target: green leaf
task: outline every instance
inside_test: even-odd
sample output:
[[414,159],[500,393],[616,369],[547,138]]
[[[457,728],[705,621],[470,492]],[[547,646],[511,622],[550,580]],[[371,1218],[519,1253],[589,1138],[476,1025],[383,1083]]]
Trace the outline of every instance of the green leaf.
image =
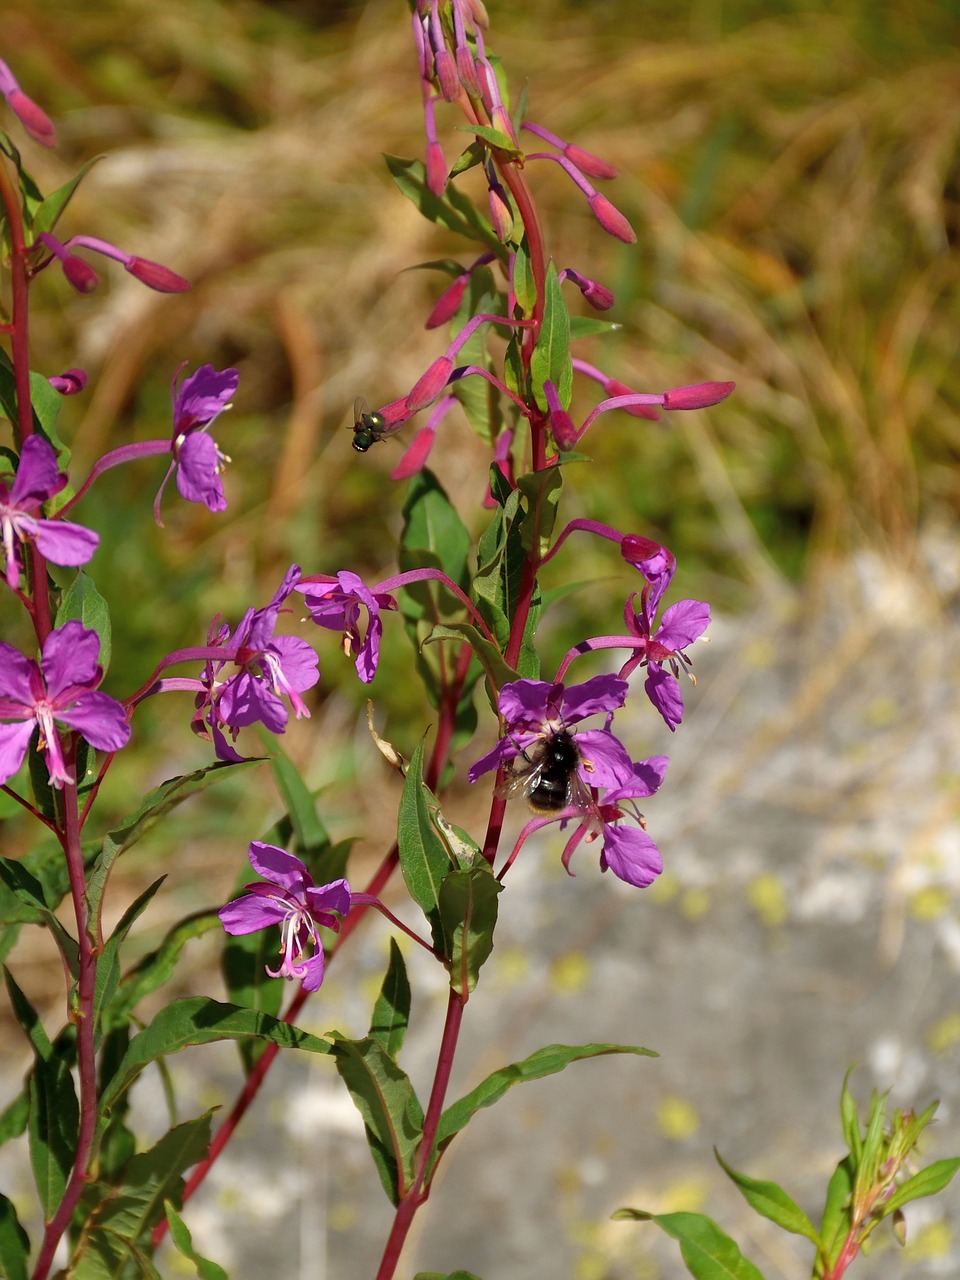
[[464,998],[476,988],[480,969],[492,952],[494,932],[497,920],[498,898],[503,886],[494,876],[488,863],[481,857],[471,869],[453,871],[444,878],[440,889],[439,912],[444,938],[444,953],[447,958],[452,990]]
[[848,1089],[848,1081],[857,1064],[853,1064],[847,1071],[842,1084],[840,1102],[841,1122],[844,1139],[852,1155],[858,1162],[862,1149],[862,1142],[859,1117],[856,1103]]
[[46,438],[56,451],[60,470],[67,471],[71,457],[71,451],[57,434],[57,423],[63,398],[51,385],[47,377],[39,372],[30,371],[30,394],[34,420],[41,434]]
[[56,627],[62,627],[67,621],[77,620],[86,628],[96,632],[100,641],[99,664],[105,672],[109,667],[112,649],[112,632],[109,608],[107,602],[99,592],[92,578],[84,570],[79,570],[62,597],[55,621]]
[[480,1280],[475,1274],[462,1270],[458,1270],[452,1273],[431,1273],[421,1272],[417,1273],[413,1280]]
[[430,811],[438,802],[423,782],[422,775],[424,740],[421,740],[408,766],[398,812],[398,843],[401,871],[410,894],[424,912],[433,927],[436,922],[436,913],[442,880],[452,867],[444,844],[434,829]]
[[571,316],[570,320],[571,340],[597,335],[610,333],[620,330],[623,326],[619,323],[602,320],[591,316]]
[[620,1209],[612,1216],[616,1220],[648,1220],[654,1222],[680,1243],[681,1253],[689,1271],[697,1280],[763,1280],[762,1274],[755,1265],[743,1256],[737,1244],[710,1219],[700,1214],[682,1212],[658,1215],[635,1209]]
[[316,801],[293,762],[273,740],[271,745],[270,768],[277,788],[284,802],[293,827],[298,851],[302,858],[305,853],[330,845],[330,837],[317,812]]
[[900,1185],[883,1207],[885,1217],[910,1201],[936,1194],[948,1185],[960,1167],[960,1157],[952,1157],[936,1161],[912,1176]]
[[456,126],[458,130],[470,133],[481,138],[492,146],[507,153],[511,157],[519,157],[521,153],[513,141],[508,135],[494,127],[469,124]]
[[536,402],[541,410],[546,411],[548,406],[544,389],[545,381],[550,380],[556,388],[562,406],[566,409],[569,405],[572,392],[572,364],[570,352],[570,319],[555,266],[551,261],[547,268],[543,322],[538,341],[531,358],[531,379]]
[[793,1234],[804,1236],[819,1247],[821,1242],[818,1233],[809,1218],[779,1185],[771,1181],[764,1181],[751,1178],[727,1165],[715,1147],[714,1154],[721,1167],[737,1186],[747,1201],[757,1212]]
[[516,252],[512,280],[516,300],[525,317],[532,315],[536,304],[536,288],[530,264],[529,247],[525,233]]
[[575,1061],[612,1054],[630,1054],[639,1056],[658,1057],[657,1052],[644,1048],[615,1044],[597,1043],[577,1046],[555,1044],[544,1047],[521,1061],[499,1069],[491,1074],[472,1091],[447,1108],[442,1115],[438,1126],[437,1145],[442,1148],[464,1127],[479,1109],[493,1105],[514,1085],[556,1074]]
[[[403,506],[404,523],[401,538],[404,567],[415,567],[423,563],[421,552],[430,552],[436,563],[450,579],[463,589],[468,586],[467,560],[471,546],[470,535],[445,491],[431,472],[424,470],[412,479]],[[405,587],[405,594],[422,601],[424,592],[436,591],[439,584],[432,582]],[[433,616],[433,609],[421,607],[417,616]],[[463,606],[453,597],[448,597],[451,606],[458,610]]]
[[28,1094],[25,1088],[0,1113],[0,1146],[11,1140],[21,1136],[25,1132],[29,1114],[29,1103]]
[[29,1239],[19,1222],[15,1209],[7,1196],[0,1195],[0,1274],[7,1280],[27,1280],[28,1273]]
[[452,623],[435,626],[423,641],[424,645],[447,639],[459,639],[468,642],[479,660],[487,677],[498,688],[504,683],[517,680],[519,675],[505,662],[499,649],[492,642],[488,641],[476,627],[468,623]]
[[164,1008],[147,1028],[134,1036],[116,1072],[106,1085],[101,1100],[101,1126],[107,1114],[149,1063],[192,1045],[222,1040],[237,1040],[249,1037],[271,1041],[283,1048],[296,1048],[325,1055],[332,1050],[329,1042],[261,1012],[215,1001],[204,997],[192,997],[176,1001]]
[[121,918],[98,958],[94,999],[94,1022],[99,1034],[103,1011],[112,1001],[120,981],[120,948],[134,922],[142,913],[166,878],[162,875],[137,897]]
[[411,991],[402,954],[395,940],[391,937],[389,963],[380,992],[374,1007],[369,1034],[371,1039],[379,1043],[386,1054],[395,1059],[402,1047],[408,1025],[411,1003]]
[[246,760],[238,763],[220,762],[168,780],[147,795],[137,810],[106,835],[93,871],[89,879],[87,893],[91,916],[96,918],[109,874],[117,858],[135,844],[163,817],[185,800],[224,779],[236,770],[258,765],[260,760]]
[[427,187],[424,162],[387,155],[385,159],[391,175],[402,194],[412,201],[422,215],[428,220],[481,243],[500,257],[504,254],[503,248],[489,224],[483,219],[470,199],[451,184],[439,200]]
[[171,1242],[183,1257],[194,1263],[198,1277],[202,1280],[228,1280],[227,1272],[217,1264],[204,1258],[195,1251],[190,1231],[170,1200],[164,1202],[164,1213],[168,1223]]
[[824,1255],[831,1264],[836,1261],[847,1235],[850,1224],[850,1207],[854,1178],[854,1158],[848,1154],[837,1166],[829,1182],[819,1232],[823,1245]]
[[[159,989],[173,974],[184,947],[191,940],[222,926],[217,911],[210,909],[187,917],[172,927],[155,950],[145,956],[122,978],[115,997],[103,1012],[105,1029],[124,1023],[141,999]],[[248,1003],[231,990],[228,994],[235,1003],[243,1005]],[[262,930],[253,936],[262,936]]]
[[412,1183],[414,1158],[422,1135],[423,1113],[412,1084],[394,1059],[388,1055],[379,1041],[371,1038],[355,1041],[331,1032],[337,1069],[364,1121],[371,1151],[385,1190],[395,1206]]
[[562,491],[563,477],[560,467],[553,466],[519,477],[517,485],[527,502],[527,513],[520,530],[521,544],[527,552],[532,551],[536,538],[538,555],[543,556],[548,551]]
[[93,166],[105,156],[99,155],[93,157],[85,163],[76,175],[45,198],[35,212],[31,229],[33,242],[40,233],[52,231],[64,210],[75,193],[80,183]]

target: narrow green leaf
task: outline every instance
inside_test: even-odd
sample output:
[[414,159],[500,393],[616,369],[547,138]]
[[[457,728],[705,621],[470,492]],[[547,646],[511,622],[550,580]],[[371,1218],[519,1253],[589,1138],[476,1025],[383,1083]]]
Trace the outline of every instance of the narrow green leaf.
[[758,1213],[774,1222],[789,1232],[804,1236],[819,1247],[821,1242],[818,1233],[809,1218],[780,1186],[774,1182],[754,1179],[733,1169],[723,1159],[714,1147],[715,1157],[723,1170],[737,1186],[747,1201]]
[[23,1089],[0,1113],[0,1146],[11,1140],[21,1136],[25,1132],[28,1120],[29,1110],[29,1101],[27,1091]]
[[395,1059],[402,1047],[408,1025],[411,1003],[411,991],[402,954],[395,940],[391,937],[389,963],[380,992],[374,1007],[369,1034],[371,1039],[379,1043],[386,1054]]
[[440,199],[434,196],[427,185],[424,162],[387,155],[385,159],[389,170],[398,188],[415,206],[426,219],[473,240],[477,240],[500,257],[504,253],[503,248],[489,224],[480,215],[470,199],[451,184]]
[[73,620],[81,622],[84,627],[97,633],[100,641],[98,662],[105,672],[109,668],[112,650],[112,629],[108,603],[98,590],[92,577],[81,569],[62,596],[55,623],[58,628]]
[[398,842],[401,870],[409,892],[431,922],[435,922],[441,882],[451,868],[447,852],[431,821],[430,810],[437,802],[423,782],[422,775],[424,743],[421,739],[407,770],[398,813]]
[[379,1041],[369,1038],[355,1041],[331,1032],[334,1043],[332,1048],[338,1071],[364,1121],[371,1150],[387,1195],[395,1206],[412,1182],[414,1157],[422,1135],[423,1113],[411,1082],[395,1060],[387,1054]]
[[72,1167],[79,1131],[79,1106],[70,1064],[54,1051],[50,1057],[37,1056],[29,1078],[29,1106],[28,1129],[31,1165],[45,1219],[49,1221],[61,1202]]
[[570,316],[571,339],[577,339],[600,334],[607,334],[620,330],[623,326],[619,323],[602,320],[591,316]]
[[28,1273],[29,1239],[19,1221],[13,1205],[6,1196],[0,1195],[0,1274],[7,1280],[27,1280]]
[[30,371],[30,394],[34,420],[39,429],[56,451],[60,470],[67,471],[72,454],[70,450],[58,434],[57,425],[63,398],[51,385],[47,377],[39,372]]
[[[191,940],[222,926],[216,911],[210,909],[182,919],[168,931],[157,949],[142,958],[135,967],[123,976],[116,994],[109,1007],[103,1011],[104,1028],[113,1027],[125,1022],[140,1000],[157,990],[172,976],[185,945]],[[247,1002],[231,990],[228,994],[234,1003],[246,1006]],[[255,936],[262,936],[263,931],[258,931]]]
[[499,649],[484,637],[476,627],[468,623],[449,623],[434,627],[423,642],[424,645],[450,639],[457,639],[468,642],[481,664],[486,675],[498,689],[503,683],[518,680],[518,673],[505,662]]
[[503,132],[493,127],[469,124],[456,126],[458,130],[470,133],[481,138],[492,146],[503,151],[512,157],[518,157],[522,154],[509,136]]
[[152,899],[166,878],[162,875],[137,897],[121,918],[98,958],[94,999],[94,1025],[99,1029],[103,1011],[112,1001],[120,981],[120,948],[133,924]]
[[468,1094],[444,1110],[438,1127],[437,1142],[439,1147],[445,1146],[469,1121],[478,1110],[493,1105],[514,1085],[556,1074],[575,1061],[612,1054],[630,1054],[639,1056],[658,1057],[657,1052],[644,1048],[615,1044],[598,1043],[576,1046],[555,1044],[544,1047],[521,1061],[499,1069],[490,1075]]
[[316,801],[294,764],[274,740],[271,746],[270,767],[277,788],[284,802],[293,827],[298,849],[302,853],[330,845],[330,837],[317,812]]
[[884,1217],[912,1200],[936,1194],[948,1185],[960,1167],[960,1157],[952,1157],[936,1161],[912,1176],[900,1185],[884,1206]]
[[531,358],[531,379],[536,402],[541,410],[546,411],[548,406],[543,388],[545,381],[550,380],[556,388],[562,407],[568,408],[572,392],[572,364],[570,352],[570,318],[554,263],[548,265],[545,285],[544,316],[539,338]]
[[520,530],[521,544],[529,552],[533,548],[535,537],[538,541],[537,550],[542,557],[549,548],[562,490],[563,476],[560,466],[552,466],[537,472],[526,474],[518,478],[517,485],[527,502],[527,513]]
[[856,1068],[856,1063],[847,1070],[842,1084],[840,1100],[841,1123],[843,1136],[849,1150],[858,1162],[862,1149],[862,1142],[859,1115],[856,1103],[849,1090],[848,1083],[851,1075]]
[[514,292],[517,302],[525,317],[530,316],[533,312],[536,302],[536,290],[530,263],[529,248],[526,234],[525,233],[516,252],[512,280]]
[[147,795],[137,810],[105,836],[102,848],[88,882],[88,899],[91,915],[96,917],[109,874],[117,858],[136,843],[164,816],[188,798],[223,780],[237,770],[259,765],[260,760],[246,760],[238,763],[220,762],[168,780]]
[[762,1274],[753,1263],[744,1257],[736,1243],[710,1219],[700,1214],[682,1212],[658,1215],[635,1209],[620,1209],[612,1216],[616,1220],[648,1220],[654,1222],[680,1243],[681,1253],[689,1271],[697,1280],[763,1280]]
[[848,1154],[836,1167],[828,1185],[819,1232],[826,1258],[832,1263],[836,1261],[850,1226],[850,1205],[853,1188],[854,1158]]
[[480,969],[491,954],[498,910],[498,898],[503,886],[493,875],[489,865],[482,857],[471,869],[453,871],[444,878],[440,889],[439,911],[452,989],[464,998],[476,988]]
[[283,1048],[296,1048],[325,1055],[332,1050],[329,1042],[261,1012],[215,1001],[204,997],[193,997],[175,1001],[162,1010],[145,1030],[134,1036],[115,1074],[106,1085],[101,1100],[102,1120],[148,1064],[164,1056],[178,1052],[190,1045],[252,1037],[271,1041]]
[[40,233],[52,231],[64,210],[75,193],[80,183],[94,165],[105,156],[99,155],[93,157],[84,164],[75,176],[54,191],[44,199],[35,212],[31,229],[33,242]]
[[228,1280],[227,1272],[217,1264],[203,1257],[193,1247],[191,1233],[170,1200],[164,1202],[164,1213],[168,1223],[171,1242],[181,1255],[193,1263],[200,1280]]

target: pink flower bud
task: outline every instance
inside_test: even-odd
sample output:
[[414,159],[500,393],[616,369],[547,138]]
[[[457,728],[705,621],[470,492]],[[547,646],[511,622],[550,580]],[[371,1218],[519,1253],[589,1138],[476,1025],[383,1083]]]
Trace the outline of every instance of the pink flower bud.
[[125,269],[142,283],[158,292],[175,293],[187,291],[192,287],[190,282],[163,265],[131,255],[124,263]]
[[735,387],[735,382],[707,382],[665,391],[663,401],[663,408],[669,410],[684,410],[704,408],[717,404],[727,398]]
[[97,274],[90,265],[75,255],[67,253],[61,257],[61,266],[64,274],[69,283],[81,294],[91,293],[97,288],[99,281]]
[[407,414],[411,415],[435,401],[447,383],[453,370],[453,362],[445,356],[436,359],[417,382],[408,395],[405,402]]
[[591,210],[604,230],[616,238],[626,243],[636,243],[637,236],[626,217],[605,197],[599,193],[595,193],[588,199]]
[[434,62],[436,78],[443,98],[450,103],[456,102],[460,95],[460,85],[456,62],[449,49],[444,47],[436,50],[434,54]]
[[406,398],[401,398],[381,407],[376,411],[383,418],[386,429],[395,428],[403,424],[411,416],[406,404]]
[[458,310],[464,295],[469,279],[469,273],[466,272],[456,278],[438,298],[425,323],[425,329],[434,329],[451,320]]
[[595,178],[608,179],[616,177],[619,172],[617,168],[572,143],[568,143],[563,149],[563,154],[583,172]]
[[416,433],[412,442],[403,455],[400,461],[390,474],[390,478],[394,480],[406,479],[422,471],[427,461],[434,442],[436,433],[434,428],[424,428]]
[[550,429],[558,448],[563,451],[568,451],[574,448],[577,442],[578,434],[576,426],[568,412],[564,410],[555,387],[551,380],[545,380],[544,385],[544,391],[548,406]]
[[428,143],[426,155],[426,163],[427,185],[432,194],[438,198],[442,197],[446,188],[448,176],[447,164],[441,147],[438,142],[433,141]]
[[491,220],[494,232],[501,243],[507,243],[511,238],[513,231],[513,215],[502,187],[498,184],[490,187],[488,195]]
[[42,145],[53,148],[56,144],[56,135],[53,123],[42,109],[18,88],[11,91],[7,96],[8,104],[31,137]]
[[51,376],[48,380],[51,386],[62,395],[72,395],[81,392],[88,383],[88,375],[84,370],[76,368],[67,369],[62,375]]
[[469,47],[462,45],[456,49],[456,60],[459,79],[464,88],[471,97],[480,98],[480,87],[477,77],[475,61]]

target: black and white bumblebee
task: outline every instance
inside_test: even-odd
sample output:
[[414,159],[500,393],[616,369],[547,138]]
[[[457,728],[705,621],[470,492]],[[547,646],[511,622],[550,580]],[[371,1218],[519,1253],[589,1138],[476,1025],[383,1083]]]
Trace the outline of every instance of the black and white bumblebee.
[[372,445],[382,439],[387,429],[387,425],[383,415],[379,412],[369,412],[366,401],[361,397],[357,397],[354,403],[354,421],[351,427],[354,433],[353,446],[356,451],[364,453],[370,449]]
[[530,809],[539,816],[555,816],[568,807],[586,811],[595,806],[591,790],[579,773],[582,755],[574,734],[565,729],[558,729],[538,739],[518,754],[511,763],[509,775],[497,790],[502,797],[524,796]]

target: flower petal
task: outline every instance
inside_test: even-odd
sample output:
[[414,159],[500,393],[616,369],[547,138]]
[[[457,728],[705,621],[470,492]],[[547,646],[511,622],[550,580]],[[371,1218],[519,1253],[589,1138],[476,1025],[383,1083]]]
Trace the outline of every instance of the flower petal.
[[710,622],[710,606],[706,603],[694,600],[683,600],[672,605],[664,611],[655,639],[658,643],[674,652],[679,651],[699,638]]
[[37,547],[44,556],[55,564],[70,567],[78,566],[86,563],[91,559],[99,544],[99,537],[95,532],[73,522],[38,519],[33,521],[34,527],[33,534]]
[[276,899],[252,894],[246,894],[224,905],[218,912],[225,931],[233,935],[246,934],[282,922],[287,913],[287,908]]
[[213,512],[224,511],[227,505],[218,469],[220,457],[216,442],[204,431],[194,430],[189,433],[179,447],[176,477],[177,490],[185,500],[201,503]]
[[581,754],[580,775],[590,786],[615,787],[628,783],[633,777],[633,762],[620,740],[606,730],[587,730],[576,734],[576,744]]
[[610,870],[621,879],[628,883],[641,888],[649,886],[662,871],[662,860],[656,845],[650,836],[640,828],[629,826],[618,825],[605,828],[605,837],[601,860],[601,869]]
[[41,667],[48,694],[51,700],[55,700],[59,694],[73,685],[92,686],[98,683],[102,673],[98,664],[100,645],[100,640],[96,631],[87,629],[79,621],[71,620],[49,634],[44,644]]
[[80,694],[69,710],[56,710],[55,715],[59,722],[80,732],[87,742],[98,750],[113,752],[121,749],[129,741],[131,730],[124,708],[118,701],[106,694],[98,691],[90,691]]
[[24,723],[0,724],[0,784],[4,784],[17,773],[26,755],[30,740],[35,728],[35,721],[31,718]]
[[656,663],[650,663],[644,687],[650,702],[658,710],[668,727],[673,731],[682,722],[683,702],[678,680],[671,674]]
[[564,691],[562,703],[562,714],[566,723],[573,723],[595,713],[612,711],[624,705],[629,687],[626,681],[615,675],[602,674],[591,678],[579,685],[571,686]]
[[303,862],[284,849],[263,842],[255,841],[249,845],[248,856],[251,865],[256,872],[266,880],[281,886],[294,897],[301,899],[304,890],[313,886],[313,880]]

